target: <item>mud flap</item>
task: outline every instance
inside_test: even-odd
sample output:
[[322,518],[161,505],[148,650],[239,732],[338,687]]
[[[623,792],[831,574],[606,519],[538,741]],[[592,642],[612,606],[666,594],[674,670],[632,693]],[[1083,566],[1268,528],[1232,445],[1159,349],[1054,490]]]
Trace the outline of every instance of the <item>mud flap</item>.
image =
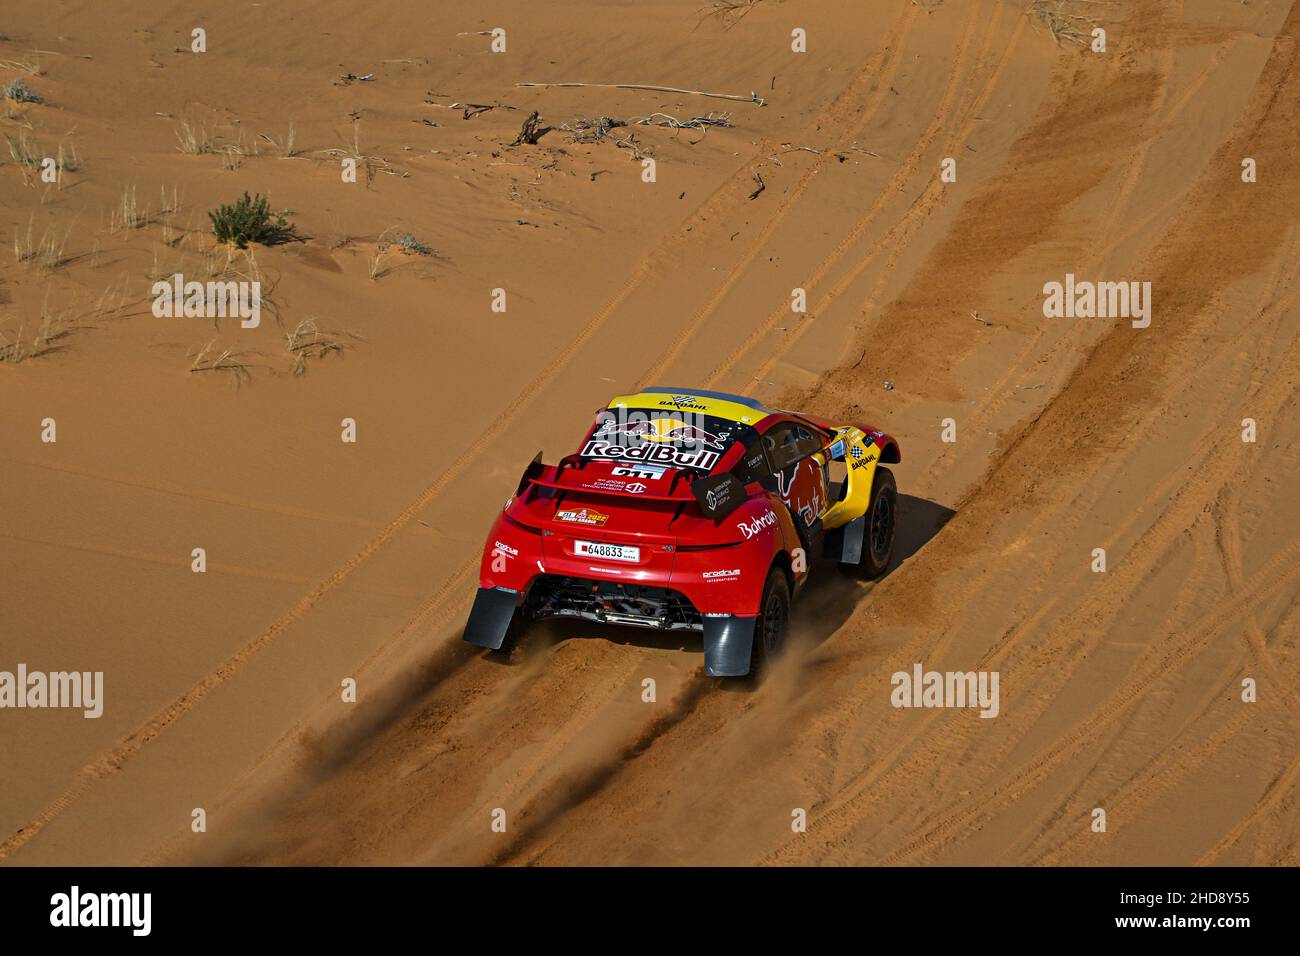
[[513,591],[493,588],[479,588],[464,633],[464,640],[469,643],[493,650],[499,650],[502,646],[518,602],[519,594]]
[[866,515],[861,515],[846,524],[827,533],[825,537],[823,554],[826,559],[836,561],[843,564],[854,565],[860,564],[862,560],[866,527]]
[[705,672],[707,676],[722,677],[737,677],[749,674],[756,617],[724,616],[708,616],[704,618],[703,642],[705,657]]

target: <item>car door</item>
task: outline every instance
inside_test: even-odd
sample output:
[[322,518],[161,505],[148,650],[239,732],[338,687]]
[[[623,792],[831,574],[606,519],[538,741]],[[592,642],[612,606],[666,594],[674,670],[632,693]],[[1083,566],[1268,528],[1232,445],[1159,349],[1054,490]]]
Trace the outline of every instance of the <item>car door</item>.
[[780,422],[765,432],[761,439],[771,468],[775,489],[790,510],[808,544],[813,544],[821,536],[821,518],[829,506],[829,476],[823,454],[823,438],[811,428],[798,422]]

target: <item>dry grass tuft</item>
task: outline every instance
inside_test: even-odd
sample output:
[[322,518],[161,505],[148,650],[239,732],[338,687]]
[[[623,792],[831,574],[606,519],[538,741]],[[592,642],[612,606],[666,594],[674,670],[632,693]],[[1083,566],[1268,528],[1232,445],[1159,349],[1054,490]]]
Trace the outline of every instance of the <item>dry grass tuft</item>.
[[260,138],[272,146],[284,158],[293,158],[299,155],[300,151],[295,147],[296,137],[295,121],[289,120],[287,132],[282,139],[265,133],[260,134]]
[[307,317],[299,322],[291,332],[286,333],[286,347],[292,359],[292,375],[300,376],[306,373],[308,359],[322,358],[331,353],[343,353],[349,346],[340,340],[342,333],[328,332],[320,330],[314,317]]
[[138,203],[136,190],[135,186],[124,187],[116,209],[110,210],[110,233],[115,233],[138,229],[149,223],[148,206],[142,208]]
[[731,29],[753,10],[762,0],[712,0],[700,13],[701,20],[712,17],[718,19],[725,29]]
[[0,363],[15,364],[62,349],[61,342],[76,330],[76,323],[68,309],[55,312],[48,308],[48,298],[42,308],[41,319],[31,334],[27,334],[25,323],[20,325],[13,335],[0,328]]
[[1058,46],[1088,46],[1092,38],[1092,30],[1100,25],[1098,18],[1088,13],[1099,12],[1095,9],[1104,4],[1106,0],[1033,0],[1029,9],[1046,27]]
[[29,263],[47,271],[53,271],[70,261],[65,252],[67,241],[75,222],[67,228],[61,238],[54,227],[46,227],[39,240],[34,240],[34,213],[30,218],[25,231],[16,231],[13,245],[15,260],[19,263]]
[[183,119],[176,132],[179,143],[178,150],[185,154],[196,155],[213,152],[213,148],[210,136],[206,128],[188,119]]
[[231,376],[232,383],[236,387],[251,380],[251,364],[244,358],[251,353],[216,347],[218,339],[214,338],[192,352],[192,362],[189,370],[191,374],[205,372],[223,372]]

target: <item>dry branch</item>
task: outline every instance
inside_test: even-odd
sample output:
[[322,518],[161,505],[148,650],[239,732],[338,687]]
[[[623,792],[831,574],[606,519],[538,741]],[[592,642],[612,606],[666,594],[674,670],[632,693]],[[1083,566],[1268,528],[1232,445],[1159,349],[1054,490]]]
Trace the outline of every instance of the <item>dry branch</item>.
[[1099,25],[1098,19],[1082,13],[1085,6],[1097,6],[1105,0],[1033,0],[1029,9],[1047,28],[1057,45],[1068,45],[1087,46],[1091,39],[1092,30]]
[[509,145],[514,146],[523,144],[536,145],[542,136],[551,131],[551,127],[543,127],[538,111],[532,111],[523,123],[517,136]]
[[654,85],[638,84],[605,84],[572,82],[550,83],[523,82],[515,84],[519,88],[595,88],[636,90],[693,95],[744,102],[751,102],[765,107],[767,101],[752,91],[748,96],[718,93]]

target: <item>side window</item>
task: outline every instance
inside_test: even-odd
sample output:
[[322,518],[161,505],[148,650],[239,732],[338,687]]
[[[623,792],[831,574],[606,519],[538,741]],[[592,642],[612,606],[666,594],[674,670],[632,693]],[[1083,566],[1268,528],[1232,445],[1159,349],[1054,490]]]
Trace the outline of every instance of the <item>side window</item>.
[[789,422],[774,427],[764,435],[762,440],[773,470],[780,472],[804,456],[800,446],[799,435],[800,427]]
[[821,451],[824,444],[820,436],[802,425],[795,425],[794,429],[796,445],[799,451],[798,457],[801,458]]
[[732,474],[743,484],[759,481],[769,475],[771,471],[764,452],[761,438],[755,440],[747,446],[741,459],[732,469]]

